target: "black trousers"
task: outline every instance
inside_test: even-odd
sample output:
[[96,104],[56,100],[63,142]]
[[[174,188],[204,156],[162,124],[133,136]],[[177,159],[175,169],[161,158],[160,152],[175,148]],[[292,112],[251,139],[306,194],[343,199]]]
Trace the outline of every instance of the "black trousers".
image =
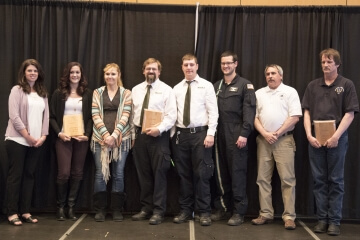
[[217,195],[214,201],[215,208],[224,210],[225,211],[232,211],[238,214],[245,215],[248,207],[248,202],[246,190],[248,150],[248,146],[240,149],[236,146],[236,142],[240,134],[241,128],[241,124],[237,123],[221,123],[218,125],[217,142],[218,154],[219,158],[215,160],[216,164],[216,169]]
[[19,213],[19,214],[28,213],[30,210],[33,190],[35,178],[36,167],[42,151],[42,147],[37,148],[25,146],[18,143],[10,140],[6,140],[5,143],[9,164],[9,169],[6,186],[6,198],[5,202],[8,216]]
[[182,211],[189,214],[195,210],[199,212],[200,215],[204,213],[211,213],[211,204],[210,181],[214,171],[214,165],[212,157],[212,148],[204,148],[204,141],[207,134],[206,130],[196,133],[178,132],[172,137],[172,142],[175,166],[180,177],[180,191],[179,202],[181,210]]
[[152,212],[157,214],[164,215],[166,210],[167,188],[167,173],[170,168],[171,161],[169,143],[169,132],[163,132],[160,136],[156,137],[149,136],[145,134],[140,134],[140,129],[136,134],[136,138],[133,150],[134,161],[137,171],[140,187],[140,201],[142,205],[142,210],[148,212]]

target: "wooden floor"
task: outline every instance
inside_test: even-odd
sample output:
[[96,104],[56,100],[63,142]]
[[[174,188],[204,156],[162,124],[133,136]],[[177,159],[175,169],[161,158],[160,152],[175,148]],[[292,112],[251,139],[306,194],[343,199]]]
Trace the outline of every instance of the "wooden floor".
[[11,226],[4,218],[0,223],[0,239],[4,240],[17,239],[15,240],[30,239],[43,240],[62,239],[71,240],[84,239],[88,240],[103,239],[110,240],[115,239],[148,240],[155,239],[160,240],[164,239],[189,240],[231,240],[235,239],[252,240],[313,240],[342,239],[340,240],[355,239],[360,239],[360,226],[359,221],[344,221],[341,226],[341,235],[337,237],[328,236],[327,234],[314,234],[312,230],[316,222],[314,219],[303,219],[299,218],[296,220],[297,228],[294,230],[285,230],[281,219],[277,218],[273,223],[261,226],[255,226],[251,224],[251,218],[246,218],[244,224],[235,227],[229,226],[223,221],[213,222],[211,226],[205,227],[200,226],[199,222],[191,221],[181,224],[174,224],[172,221],[173,216],[167,216],[162,224],[154,226],[148,224],[148,221],[135,222],[131,220],[131,215],[125,215],[125,220],[122,222],[113,222],[110,214],[108,215],[106,221],[101,223],[95,222],[93,218],[94,214],[87,214],[79,215],[79,220],[75,222],[69,220],[62,222],[56,221],[54,214],[44,213],[39,214],[34,214],[38,219],[40,223],[34,224],[23,223],[23,226],[19,227]]

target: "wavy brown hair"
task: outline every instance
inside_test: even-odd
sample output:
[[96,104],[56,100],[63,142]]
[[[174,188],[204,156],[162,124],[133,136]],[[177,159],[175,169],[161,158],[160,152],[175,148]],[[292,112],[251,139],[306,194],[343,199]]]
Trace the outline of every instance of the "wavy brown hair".
[[32,65],[33,66],[37,69],[38,73],[38,77],[34,84],[33,88],[37,93],[39,96],[43,97],[47,97],[47,91],[44,82],[45,75],[40,64],[37,60],[33,59],[26,59],[22,64],[19,70],[18,75],[18,83],[22,89],[25,93],[30,94],[31,90],[31,88],[25,76],[25,72],[28,66]]
[[80,68],[81,76],[80,81],[76,90],[77,94],[81,96],[83,95],[87,87],[88,82],[86,77],[84,74],[82,66],[79,62],[69,62],[63,71],[63,74],[60,79],[59,85],[59,89],[64,97],[64,99],[67,99],[70,94],[71,89],[70,84],[70,72],[72,68],[72,67],[77,66]]

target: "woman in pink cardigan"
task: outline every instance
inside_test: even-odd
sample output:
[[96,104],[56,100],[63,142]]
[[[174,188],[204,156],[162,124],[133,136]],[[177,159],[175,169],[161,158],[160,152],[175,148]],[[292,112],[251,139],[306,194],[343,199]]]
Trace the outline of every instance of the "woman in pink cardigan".
[[33,190],[36,166],[41,153],[41,148],[48,134],[49,122],[49,113],[47,93],[44,83],[44,74],[41,65],[34,59],[26,59],[21,66],[18,75],[18,85],[14,86],[11,90],[8,103],[9,107],[9,120],[5,135],[5,143],[9,164],[9,169],[6,186],[6,206],[9,224],[16,226],[21,226],[23,221],[29,223],[36,223],[39,221],[29,213]]

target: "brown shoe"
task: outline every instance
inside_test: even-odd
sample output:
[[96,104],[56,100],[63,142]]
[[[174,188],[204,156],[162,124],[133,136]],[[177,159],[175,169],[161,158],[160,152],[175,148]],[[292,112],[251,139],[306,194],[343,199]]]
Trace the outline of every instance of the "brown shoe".
[[260,215],[258,218],[254,219],[251,221],[253,225],[262,225],[264,224],[273,222],[273,219],[271,218],[267,218],[263,216]]
[[296,227],[296,225],[294,221],[290,219],[286,219],[288,220],[285,220],[285,229],[290,230],[294,230]]

